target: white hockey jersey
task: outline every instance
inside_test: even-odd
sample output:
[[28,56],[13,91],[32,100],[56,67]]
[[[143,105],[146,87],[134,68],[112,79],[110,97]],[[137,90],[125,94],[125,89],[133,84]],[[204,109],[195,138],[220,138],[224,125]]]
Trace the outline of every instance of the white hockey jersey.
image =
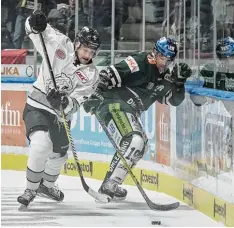
[[[76,57],[73,44],[69,38],[53,28],[48,23],[46,29],[43,33],[42,33],[52,68],[55,78],[57,86],[59,90],[65,92],[69,100],[69,104],[64,111],[68,119],[71,114],[77,112],[80,105],[95,91],[98,81],[98,71],[94,64],[82,65],[75,66],[74,64]],[[49,89],[54,88],[53,84],[46,61],[44,57],[43,49],[38,34],[31,33],[31,29],[27,18],[25,25],[26,30],[35,47],[43,58],[39,73],[37,80],[33,85],[33,89],[28,96],[27,103],[32,106],[60,116],[60,112],[53,109],[50,105],[46,98],[46,94],[48,93]]]

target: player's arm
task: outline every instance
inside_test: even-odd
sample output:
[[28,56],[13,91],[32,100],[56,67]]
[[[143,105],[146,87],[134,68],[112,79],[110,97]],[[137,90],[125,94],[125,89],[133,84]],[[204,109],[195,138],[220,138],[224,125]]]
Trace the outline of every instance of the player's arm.
[[140,54],[138,54],[136,55],[129,56],[120,62],[116,64],[108,66],[107,68],[100,71],[99,75],[102,83],[111,87],[120,87],[125,84],[125,82],[129,76],[134,77],[135,82],[141,74],[138,74],[142,71],[140,62],[142,61]]
[[126,85],[126,79],[133,76],[136,81],[140,76],[141,78],[141,74],[139,74],[140,70],[139,64],[140,60],[140,58],[137,54],[136,56],[130,56],[125,59],[119,63],[109,66],[105,69],[102,70],[99,74],[99,79],[97,88],[95,92],[91,97],[90,99],[85,102],[83,106],[86,112],[90,112],[93,113],[102,103],[104,98],[102,97],[102,93],[100,93],[100,91],[104,91],[113,87],[121,87],[122,85]]
[[177,65],[175,65],[171,73],[169,73],[169,71],[165,73],[164,79],[162,83],[163,86],[164,84],[165,95],[158,99],[158,102],[169,105],[176,106],[180,105],[183,101],[185,97],[185,89],[184,85],[186,81],[186,79],[190,77],[192,75],[192,71],[190,67],[186,64],[185,63],[181,63]]
[[[52,67],[54,74],[59,73],[62,68],[62,66],[66,65],[66,63],[70,61],[70,53],[74,53],[72,42],[69,39],[69,38],[59,32],[51,27],[47,22],[46,18],[43,12],[42,12],[38,10],[32,13],[27,19],[25,23],[25,28],[26,32],[29,36],[38,52],[40,53],[43,58],[44,58],[43,48],[41,43],[40,40],[39,33],[42,33],[45,44],[47,51]],[[44,70],[45,70],[44,74],[46,74],[50,72],[48,71],[47,73],[45,68]]]

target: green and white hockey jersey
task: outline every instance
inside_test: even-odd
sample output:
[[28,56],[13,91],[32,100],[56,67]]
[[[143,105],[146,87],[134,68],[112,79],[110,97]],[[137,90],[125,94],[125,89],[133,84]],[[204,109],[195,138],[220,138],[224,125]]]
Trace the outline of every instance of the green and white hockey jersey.
[[120,99],[124,100],[129,104],[131,100],[138,100],[141,104],[137,107],[143,111],[147,110],[155,101],[165,104],[169,104],[174,106],[178,106],[184,99],[184,92],[185,94],[184,86],[179,87],[173,83],[172,84],[171,75],[169,69],[164,72],[160,74],[156,65],[153,58],[150,53],[141,52],[136,54],[129,56],[120,62],[116,64],[109,66],[106,70],[108,74],[112,88],[102,94],[105,98],[110,99]]

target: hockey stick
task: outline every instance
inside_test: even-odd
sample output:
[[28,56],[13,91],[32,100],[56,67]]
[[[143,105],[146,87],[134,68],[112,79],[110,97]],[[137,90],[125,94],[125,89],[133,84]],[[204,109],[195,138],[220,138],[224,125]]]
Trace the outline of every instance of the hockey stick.
[[137,179],[130,168],[126,161],[124,157],[119,150],[116,144],[110,135],[107,128],[101,119],[98,113],[96,111],[95,113],[96,117],[98,120],[103,129],[107,135],[109,139],[115,148],[117,152],[118,157],[120,158],[124,165],[127,169],[130,175],[138,189],[145,200],[147,204],[151,210],[155,210],[166,211],[173,210],[179,207],[180,203],[178,202],[173,203],[169,204],[157,204],[152,202],[147,195]]
[[[85,181],[81,167],[75,148],[74,143],[72,138],[70,129],[67,121],[65,115],[64,111],[61,106],[60,112],[61,110],[64,125],[68,140],[70,144],[72,149],[72,153],[77,166],[78,173],[79,173],[82,185],[85,191],[94,198],[99,201],[107,203],[108,201],[109,203],[109,199],[107,196],[103,195],[100,193],[95,191],[89,187]],[[55,89],[58,89],[53,72],[46,48],[43,37],[41,33],[39,33],[40,41],[42,45],[43,49],[43,52],[46,60],[52,81]]]

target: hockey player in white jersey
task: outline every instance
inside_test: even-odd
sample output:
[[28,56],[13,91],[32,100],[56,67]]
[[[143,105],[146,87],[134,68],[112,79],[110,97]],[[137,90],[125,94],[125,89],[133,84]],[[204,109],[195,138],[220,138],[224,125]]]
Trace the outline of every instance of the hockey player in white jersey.
[[[98,78],[98,72],[92,61],[98,51],[100,44],[98,32],[88,27],[81,28],[77,33],[73,44],[69,38],[54,29],[47,23],[45,15],[40,11],[36,10],[26,21],[26,31],[38,52],[42,55],[43,59],[37,81],[33,84],[33,88],[28,97],[23,116],[26,128],[26,135],[30,142],[26,174],[27,184],[25,192],[17,198],[18,202],[26,206],[35,198],[37,194],[50,198],[57,201],[62,201],[64,197],[63,192],[54,184],[58,177],[61,169],[67,158],[67,152],[69,144],[60,113],[60,107],[62,104],[67,120],[74,113],[78,111],[80,105],[95,91]],[[38,33],[42,33],[55,77],[58,90],[54,89],[46,61],[45,61],[42,47]]]

